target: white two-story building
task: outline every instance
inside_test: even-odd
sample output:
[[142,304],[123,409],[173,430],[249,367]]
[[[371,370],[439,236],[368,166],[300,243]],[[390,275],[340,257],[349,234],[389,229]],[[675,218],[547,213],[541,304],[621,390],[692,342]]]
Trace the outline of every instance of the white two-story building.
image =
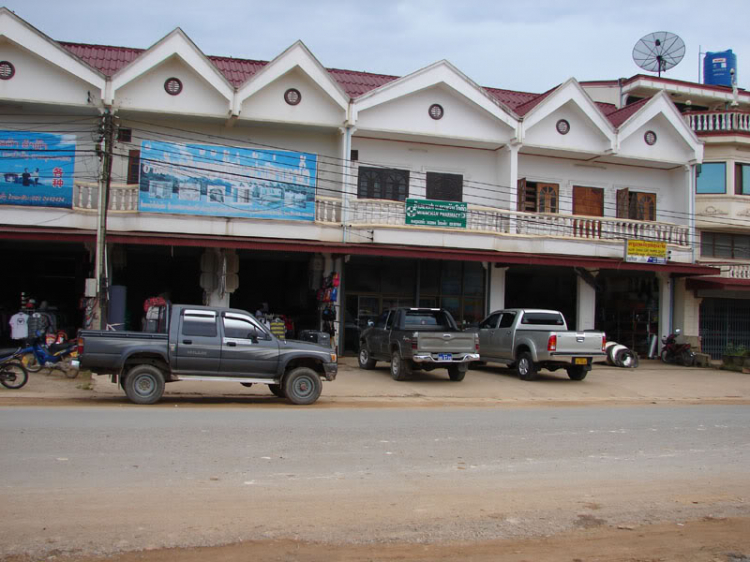
[[[294,331],[320,328],[330,309],[339,348],[356,348],[358,326],[391,305],[418,305],[447,307],[460,323],[473,323],[500,306],[561,308],[572,327],[606,329],[609,338],[646,352],[650,334],[666,334],[678,325],[689,335],[699,335],[698,299],[685,280],[718,272],[699,262],[695,234],[695,170],[703,159],[703,144],[665,91],[629,105],[595,102],[574,78],[540,95],[480,86],[445,60],[401,77],[325,68],[300,41],[269,62],[207,56],[178,28],[146,50],[57,42],[5,9],[0,11],[0,134],[6,165],[0,191],[0,245],[8,263],[18,264],[2,304],[7,313],[16,310],[22,292],[57,305],[73,326],[92,321],[81,312],[89,303],[86,280],[96,276],[97,225],[106,220],[106,267],[100,268],[110,290],[110,305],[131,329],[140,327],[144,299],[166,293],[175,302],[207,302],[254,310],[265,308],[294,322]],[[669,251],[666,264],[625,259],[628,240],[632,251]],[[113,115],[112,174],[107,173],[106,115]],[[99,207],[99,194],[106,186],[106,214]]]

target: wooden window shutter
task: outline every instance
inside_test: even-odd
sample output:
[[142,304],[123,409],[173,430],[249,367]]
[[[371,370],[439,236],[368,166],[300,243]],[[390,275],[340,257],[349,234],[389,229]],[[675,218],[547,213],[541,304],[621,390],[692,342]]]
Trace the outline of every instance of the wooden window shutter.
[[139,184],[140,174],[140,150],[130,150],[128,158],[127,179],[127,184]]
[[617,218],[626,219],[630,218],[629,192],[629,188],[625,188],[617,190]]
[[461,202],[463,193],[463,179],[462,175],[456,174],[447,174],[443,173],[427,172],[426,177],[426,199],[446,201],[454,201]]
[[634,193],[635,197],[635,214],[634,219],[646,221],[652,221],[656,220],[656,195],[651,193]]
[[525,204],[527,187],[525,178],[523,178],[518,180],[517,185],[517,211],[525,211]]

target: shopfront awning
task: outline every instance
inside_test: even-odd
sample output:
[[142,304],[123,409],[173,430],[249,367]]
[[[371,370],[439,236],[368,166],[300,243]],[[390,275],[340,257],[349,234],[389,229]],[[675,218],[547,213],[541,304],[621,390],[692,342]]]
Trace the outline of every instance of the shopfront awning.
[[710,277],[692,278],[687,280],[687,288],[691,290],[721,290],[744,291],[750,291],[750,279],[744,279],[717,277]]
[[[663,265],[627,262],[619,259],[553,254],[536,254],[450,248],[373,244],[353,244],[300,240],[214,236],[173,233],[146,233],[108,232],[107,243],[149,245],[227,248],[270,251],[322,253],[392,257],[396,258],[474,261],[493,263],[510,266],[517,265],[561,266],[608,270],[667,272],[679,277],[716,275],[720,269],[703,265],[679,263],[670,263]],[[95,242],[95,235],[93,231],[36,228],[0,227],[0,239]]]

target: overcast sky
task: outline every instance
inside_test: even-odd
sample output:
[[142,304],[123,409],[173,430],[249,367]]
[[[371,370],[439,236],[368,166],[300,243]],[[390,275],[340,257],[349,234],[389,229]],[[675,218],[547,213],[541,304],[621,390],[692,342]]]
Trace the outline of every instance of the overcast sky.
[[642,72],[632,61],[632,48],[641,37],[654,31],[670,31],[682,37],[687,49],[683,61],[664,76],[677,79],[698,81],[699,51],[720,51],[732,48],[738,59],[738,85],[750,89],[750,0],[631,0],[625,1],[599,0],[480,0],[472,1],[440,0],[372,0],[368,1],[312,0],[230,0],[195,2],[191,0],[127,0],[118,2],[81,0],[5,0],[5,6],[55,40],[147,48],[178,26],[207,54],[270,61],[297,40],[302,40],[324,66],[403,76],[445,58],[480,85],[541,93],[573,76],[580,81],[626,77]]

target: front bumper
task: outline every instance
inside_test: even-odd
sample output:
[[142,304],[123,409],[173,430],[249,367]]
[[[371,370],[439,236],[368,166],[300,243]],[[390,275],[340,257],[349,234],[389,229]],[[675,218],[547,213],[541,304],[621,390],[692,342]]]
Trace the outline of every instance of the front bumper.
[[439,360],[436,354],[423,354],[413,355],[412,360],[416,363],[424,363],[447,364],[454,364],[467,363],[480,360],[480,355],[476,353],[471,353],[467,354],[464,354],[463,357],[455,357],[450,361]]
[[332,381],[336,378],[338,371],[338,363],[324,363],[323,366],[325,379],[328,381]]

